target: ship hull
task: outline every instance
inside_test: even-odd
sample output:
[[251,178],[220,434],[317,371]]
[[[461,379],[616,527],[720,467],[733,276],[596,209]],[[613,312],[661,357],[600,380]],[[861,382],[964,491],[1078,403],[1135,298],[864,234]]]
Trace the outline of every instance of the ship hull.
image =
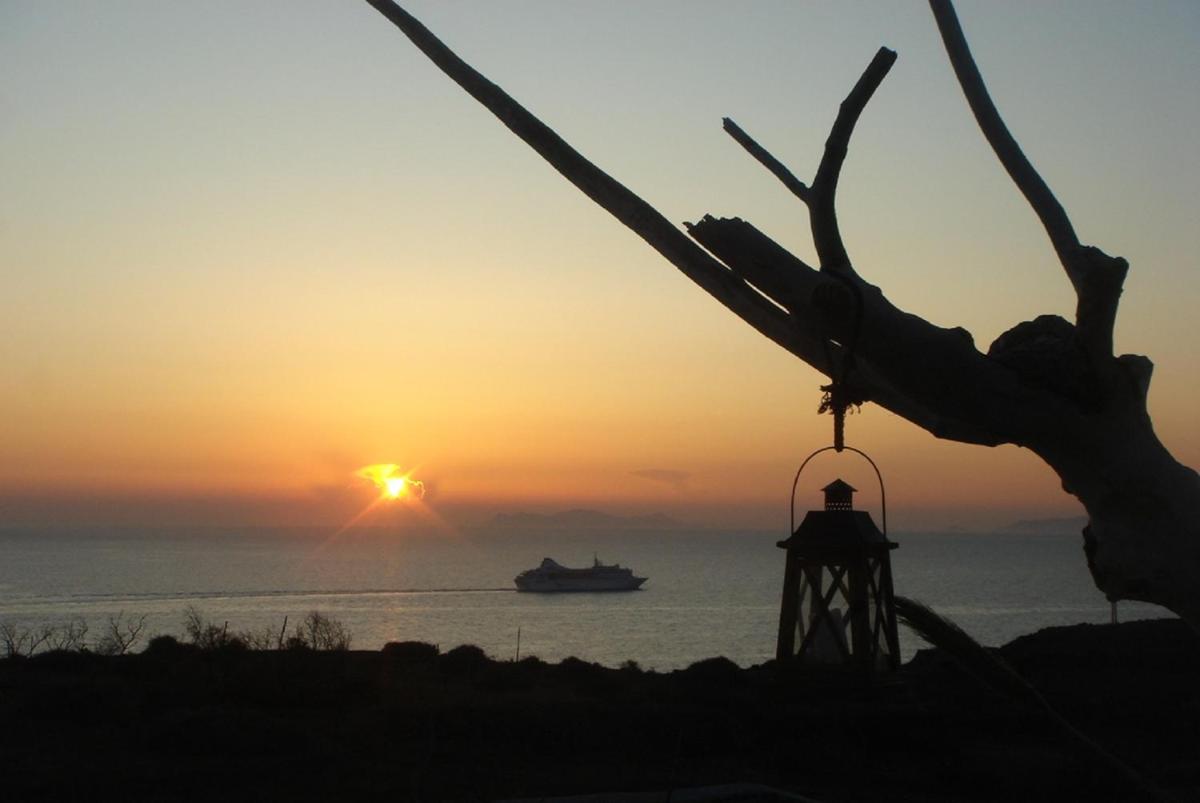
[[573,579],[560,580],[552,579],[529,579],[516,581],[517,591],[539,593],[601,592],[626,591],[632,591],[640,589],[646,578],[635,578],[619,580],[603,580]]

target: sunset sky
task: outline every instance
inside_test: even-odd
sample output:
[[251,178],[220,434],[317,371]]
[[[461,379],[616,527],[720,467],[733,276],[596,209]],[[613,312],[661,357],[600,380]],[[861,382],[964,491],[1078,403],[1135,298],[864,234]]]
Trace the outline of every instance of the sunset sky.
[[[785,525],[791,477],[803,456],[831,441],[831,420],[815,415],[822,377],[744,325],[565,181],[429,63],[387,20],[363,2],[215,0],[209,3],[7,1],[0,15],[0,523],[337,523],[378,494],[357,472],[368,464],[395,464],[423,483],[425,508],[450,521],[482,520],[495,511],[591,507],[618,514],[663,512],[689,522],[752,527]],[[458,52],[608,172],[678,223],[708,214],[744,217],[804,258],[813,256],[805,209],[721,131],[721,116],[733,118],[802,177],[810,179],[839,103],[881,44],[900,57],[857,127],[840,187],[838,215],[857,269],[901,307],[944,326],[965,325],[982,348],[1013,324],[1046,312],[1071,317],[1075,299],[1038,222],[984,143],[956,84],[924,3],[421,0],[402,4]],[[958,2],[959,17],[1005,120],[1068,211],[1082,240],[1131,261],[1117,332],[1117,349],[1149,355],[1157,365],[1149,403],[1160,437],[1183,463],[1199,465],[1200,236],[1200,3],[1079,0],[1075,2]],[[1027,451],[945,443],[870,404],[848,421],[848,442],[869,452],[884,471],[895,527],[989,527],[1016,519],[1080,514],[1052,473]],[[869,477],[846,455],[817,466],[803,506],[816,506],[813,490],[841,473],[866,492]]]

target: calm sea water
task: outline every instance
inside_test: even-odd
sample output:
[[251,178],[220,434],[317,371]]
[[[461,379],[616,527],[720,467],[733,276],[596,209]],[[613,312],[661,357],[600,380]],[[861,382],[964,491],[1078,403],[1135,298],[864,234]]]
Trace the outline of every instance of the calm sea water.
[[[746,667],[773,656],[783,568],[778,532],[590,532],[567,535],[550,532],[421,535],[374,533],[332,540],[319,531],[218,531],[0,532],[0,619],[29,628],[83,616],[96,634],[110,615],[146,616],[147,633],[180,634],[187,605],[232,630],[278,630],[286,616],[292,624],[314,609],[341,620],[351,631],[355,648],[378,648],[388,641],[422,640],[448,648],[464,643],[477,644],[498,659],[515,656],[520,630],[520,654],[555,660],[571,655],[612,666],[633,659],[646,668],[671,670],[720,654]],[[1078,534],[913,534],[893,534],[901,547],[892,553],[896,592],[927,602],[986,644],[997,645],[1049,625],[1109,621],[1110,607],[1087,575]],[[565,565],[589,565],[593,556],[630,566],[649,579],[642,590],[629,593],[536,595],[514,592],[512,577],[549,555]],[[1121,603],[1122,620],[1170,615],[1156,606]],[[902,649],[906,658],[922,645],[914,635],[901,630]]]

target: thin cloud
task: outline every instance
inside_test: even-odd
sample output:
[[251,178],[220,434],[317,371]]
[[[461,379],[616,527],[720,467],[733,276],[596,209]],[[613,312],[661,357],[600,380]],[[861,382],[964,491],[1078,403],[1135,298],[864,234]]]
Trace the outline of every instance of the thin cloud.
[[632,475],[655,482],[668,485],[678,490],[682,490],[691,476],[689,472],[667,469],[657,469],[652,468],[632,471]]

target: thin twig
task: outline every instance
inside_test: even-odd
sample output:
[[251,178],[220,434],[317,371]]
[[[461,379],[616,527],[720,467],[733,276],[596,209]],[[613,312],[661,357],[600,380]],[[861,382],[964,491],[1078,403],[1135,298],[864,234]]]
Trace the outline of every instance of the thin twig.
[[723,129],[751,155],[774,175],[799,199],[807,204],[810,198],[810,188],[801,181],[784,165],[751,137],[730,118],[726,117],[723,121]]

